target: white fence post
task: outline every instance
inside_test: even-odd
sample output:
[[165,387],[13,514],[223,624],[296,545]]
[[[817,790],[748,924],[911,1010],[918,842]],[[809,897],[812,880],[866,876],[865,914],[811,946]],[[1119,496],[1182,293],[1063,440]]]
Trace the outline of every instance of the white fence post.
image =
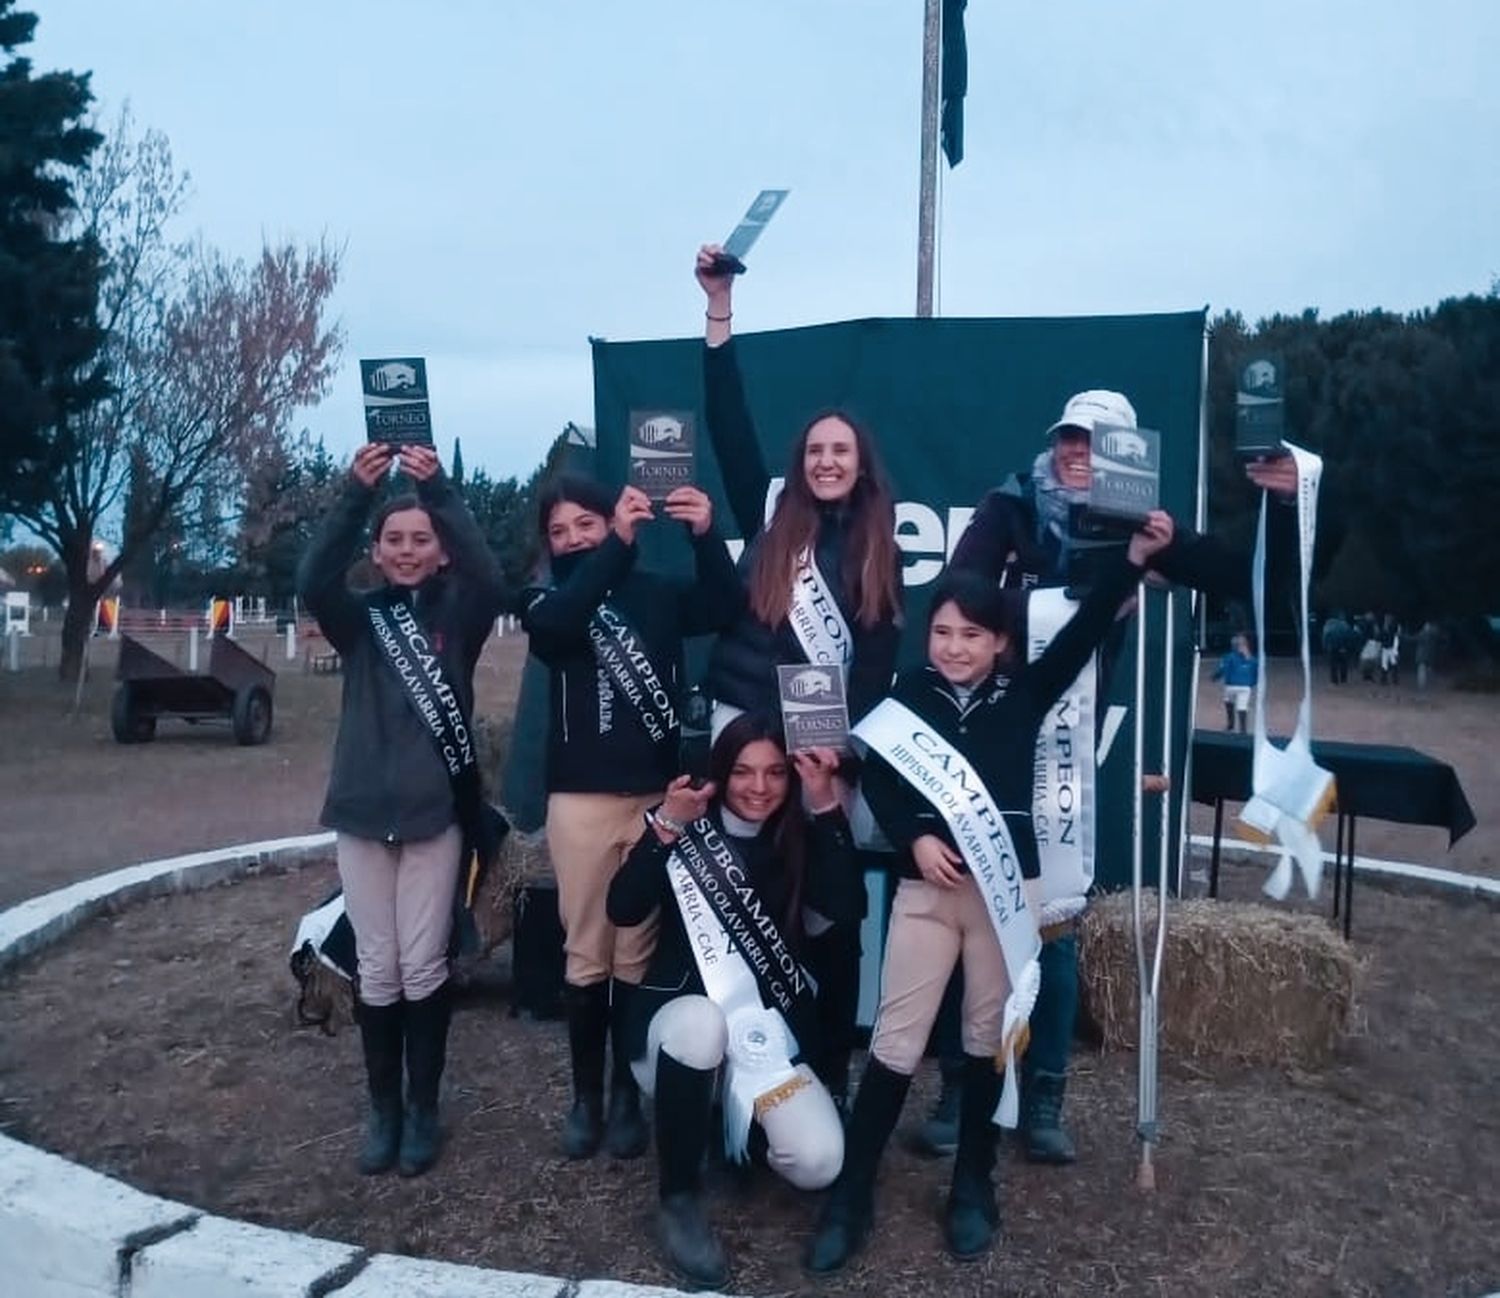
[[189,640],[188,671],[197,673],[199,665],[199,627],[195,624],[189,627]]
[[287,661],[294,661],[297,655],[296,638],[296,621],[289,621],[285,628],[285,655]]

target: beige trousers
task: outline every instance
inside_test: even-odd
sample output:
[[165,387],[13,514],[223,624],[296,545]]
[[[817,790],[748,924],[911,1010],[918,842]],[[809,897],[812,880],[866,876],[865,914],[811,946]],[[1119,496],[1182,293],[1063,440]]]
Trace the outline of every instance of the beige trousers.
[[410,1001],[425,999],[448,978],[447,952],[462,843],[461,830],[455,824],[434,838],[391,845],[338,832],[336,839],[336,858],[348,916],[355,934],[361,1001],[374,1006],[390,1005],[404,997]]
[[617,930],[607,919],[606,902],[610,881],[644,830],[643,812],[660,801],[661,794],[632,795],[579,793],[552,793],[548,799],[546,826],[547,843],[558,886],[561,921],[565,932],[566,982],[582,988],[613,977],[630,984],[640,983],[655,947],[659,918],[655,913],[641,925]]
[[887,1068],[906,1075],[913,1075],[920,1061],[955,961],[963,959],[962,1041],[966,1055],[992,1055],[1000,1049],[1008,978],[1001,950],[982,897],[972,877],[965,875],[959,885],[949,890],[922,880],[901,879],[894,902],[883,963],[881,996],[869,1051]]

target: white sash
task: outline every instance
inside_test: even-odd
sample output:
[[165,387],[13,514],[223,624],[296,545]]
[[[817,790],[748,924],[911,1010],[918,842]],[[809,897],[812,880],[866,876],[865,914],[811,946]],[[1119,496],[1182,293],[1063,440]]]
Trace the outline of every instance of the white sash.
[[791,627],[808,661],[815,664],[848,667],[853,657],[852,635],[842,613],[817,566],[812,549],[807,547],[800,554],[791,592],[788,615]]
[[[667,872],[706,994],[725,1015],[728,1033],[723,1101],[726,1155],[740,1163],[747,1157],[749,1132],[758,1099],[770,1101],[774,1094],[802,1080],[791,1061],[798,1048],[795,1037],[780,1011],[764,1007],[756,978],[675,850],[667,861]],[[692,828],[718,831],[711,821],[698,821]]]
[[[1034,765],[1033,818],[1041,870],[1037,898],[1039,924],[1058,923],[1083,911],[1095,875],[1095,713],[1098,670],[1093,654],[1075,680],[1051,708],[1038,733]],[[1028,661],[1035,662],[1077,609],[1077,602],[1068,598],[1063,587],[1030,590],[1027,607]]]
[[1264,624],[1267,500],[1262,498],[1252,576],[1260,687],[1256,694],[1253,744],[1252,797],[1240,814],[1241,822],[1254,837],[1279,842],[1284,851],[1263,889],[1276,900],[1285,899],[1293,879],[1293,861],[1300,868],[1309,897],[1318,895],[1322,869],[1322,854],[1315,828],[1333,804],[1336,791],[1333,775],[1315,764],[1311,754],[1311,682],[1310,649],[1307,635],[1309,590],[1316,531],[1316,506],[1323,461],[1316,455],[1285,442],[1296,463],[1301,612],[1300,647],[1304,681],[1296,728],[1284,751],[1269,743],[1266,732],[1265,703],[1267,684]]
[[1042,944],[1035,916],[1027,904],[1020,865],[1004,816],[967,759],[915,712],[893,699],[882,700],[851,732],[887,762],[942,815],[979,888],[1000,946],[1010,982],[1010,992],[1004,1007],[1001,1050],[1006,1070],[1000,1103],[994,1118],[1001,1127],[1015,1128],[1019,1112],[1015,1065],[1018,1048],[1024,1050],[1024,1038],[1040,984],[1039,956]]

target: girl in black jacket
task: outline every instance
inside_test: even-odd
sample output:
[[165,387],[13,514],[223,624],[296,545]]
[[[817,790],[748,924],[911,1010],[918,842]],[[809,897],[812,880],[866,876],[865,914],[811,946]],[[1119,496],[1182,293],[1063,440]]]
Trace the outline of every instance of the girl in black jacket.
[[[710,782],[695,790],[686,775],[673,781],[609,889],[608,914],[617,925],[636,925],[660,908],[662,918],[657,949],[634,1002],[626,1034],[637,1077],[656,1098],[661,1234],[668,1258],[690,1283],[716,1289],[728,1280],[723,1251],[705,1218],[699,1196],[700,1169],[709,1140],[716,1075],[728,1052],[725,1107],[727,1144],[737,1153],[753,1116],[765,1138],[768,1164],[799,1189],[822,1189],[834,1179],[843,1158],[843,1131],[834,1102],[808,1063],[818,1049],[818,1019],[810,990],[799,996],[788,992],[805,952],[804,909],[813,909],[839,926],[858,925],[863,895],[848,828],[833,781],[838,754],[827,748],[786,755],[778,726],[758,714],[746,712],[727,725],[710,751]],[[729,925],[684,917],[714,912],[707,893],[675,891],[694,886],[681,865],[682,853],[695,842],[718,861],[730,886],[750,889],[738,898],[740,912],[764,916],[747,949],[728,939]],[[717,980],[724,960],[738,956],[747,971],[754,952],[773,951],[779,938],[784,959],[767,958],[762,979],[736,996],[721,979],[708,989],[699,963]],[[773,1040],[783,1036],[781,1021],[789,1027],[796,1044],[781,1043],[780,1069],[746,1073],[741,1044],[767,1028]],[[765,1012],[787,1006],[781,1020]],[[676,853],[677,881],[668,876]]]
[[[871,744],[863,770],[863,788],[879,823],[902,856],[902,879],[895,898],[883,967],[881,998],[868,1061],[851,1116],[844,1169],[822,1212],[805,1264],[814,1272],[837,1271],[862,1242],[872,1222],[875,1171],[920,1060],[950,972],[960,958],[964,967],[963,1027],[964,1061],[957,1154],[944,1221],[948,1249],[960,1259],[977,1257],[989,1248],[999,1219],[992,1179],[997,1134],[991,1118],[1001,1091],[997,1065],[1008,984],[1007,966],[986,903],[944,816],[890,764],[891,755]],[[1040,868],[1032,818],[1033,756],[1039,726],[1105,635],[1150,558],[1172,539],[1171,517],[1157,510],[1123,553],[1101,563],[1095,586],[1036,662],[1017,661],[1010,651],[1019,642],[1011,598],[983,576],[963,570],[943,577],[933,596],[928,638],[929,666],[902,673],[891,696],[922,728],[901,741],[924,753],[922,761],[953,774],[940,755],[949,748],[966,760],[1005,823],[1023,879],[1036,879]]]
[[[436,1161],[439,1145],[437,1106],[448,1028],[447,952],[463,836],[450,767],[391,660],[390,645],[409,659],[429,653],[435,667],[419,674],[432,696],[455,703],[449,737],[466,732],[473,713],[473,671],[496,616],[509,602],[500,570],[477,526],[429,446],[405,446],[399,452],[400,467],[417,483],[417,493],[389,500],[374,517],[372,558],[387,584],[368,595],[354,594],[345,583],[377,491],[394,458],[391,446],[369,443],[355,454],[348,487],[299,566],[298,590],[326,638],[340,654],[343,676],[342,709],[322,823],[337,831],[338,866],[358,955],[358,1012],[372,1107],[358,1168],[372,1174],[398,1164],[403,1175],[416,1175]],[[383,645],[375,627],[401,625],[413,639],[403,643],[397,632]],[[403,1046],[407,1073],[407,1104],[402,1106]]]
[[[590,1157],[604,1140],[614,1157],[636,1157],[644,1150],[647,1135],[621,1032],[631,993],[644,972],[655,940],[655,919],[646,915],[618,930],[605,912],[608,883],[639,835],[642,813],[680,771],[680,713],[683,639],[724,628],[739,608],[738,586],[725,545],[713,530],[710,498],[693,487],[678,488],[664,500],[664,513],[688,527],[697,573],[690,583],[636,569],[636,529],[654,516],[651,503],[642,491],[627,486],[616,499],[599,482],[563,476],[542,492],[538,520],[550,560],[551,583],[524,592],[521,617],[532,652],[551,669],[550,716],[546,764],[548,849],[557,878],[566,952],[565,990],[575,1098],[564,1128],[564,1150],[570,1158]],[[603,1101],[605,1054],[613,1019],[615,1045],[606,1131]]]
[[815,575],[836,608],[821,640],[817,661],[836,661],[845,668],[850,719],[856,720],[885,694],[892,678],[900,633],[901,563],[894,537],[894,505],[873,439],[846,413],[827,412],[811,420],[793,445],[783,489],[764,525],[769,477],[743,391],[730,328],[733,276],[713,273],[714,245],[698,251],[696,276],[707,297],[704,367],[707,424],[730,504],[746,546],[739,565],[747,586],[746,609],[714,646],[705,686],[714,702],[714,733],[737,711],[780,712],[776,665],[805,662],[814,657],[798,630],[796,590]]

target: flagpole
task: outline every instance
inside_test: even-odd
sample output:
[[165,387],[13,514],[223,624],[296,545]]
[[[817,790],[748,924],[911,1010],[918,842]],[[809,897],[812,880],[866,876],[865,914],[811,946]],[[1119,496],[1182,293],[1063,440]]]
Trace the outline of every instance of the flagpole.
[[931,317],[933,313],[933,295],[940,101],[941,12],[942,0],[925,0],[921,124],[917,291],[916,316]]

